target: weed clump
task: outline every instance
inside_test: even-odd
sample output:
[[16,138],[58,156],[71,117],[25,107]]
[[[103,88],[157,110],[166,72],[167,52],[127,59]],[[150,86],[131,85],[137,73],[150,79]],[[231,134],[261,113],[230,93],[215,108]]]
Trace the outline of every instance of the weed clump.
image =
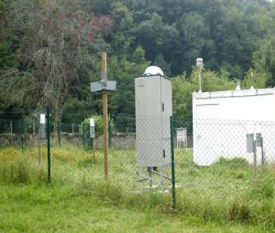
[[46,180],[46,173],[43,169],[43,167],[37,164],[31,159],[32,155],[28,153],[24,153],[12,148],[8,148],[1,151],[0,156],[0,177],[1,181],[9,183],[23,183],[21,184],[32,182],[42,182]]

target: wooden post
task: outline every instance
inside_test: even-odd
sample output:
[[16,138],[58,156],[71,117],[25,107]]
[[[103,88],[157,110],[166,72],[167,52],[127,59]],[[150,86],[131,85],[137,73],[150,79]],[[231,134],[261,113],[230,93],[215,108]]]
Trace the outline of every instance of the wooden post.
[[48,177],[48,181],[50,184],[51,180],[51,152],[50,148],[51,150],[50,137],[50,109],[48,105],[47,107],[46,124],[46,130],[47,146],[47,157]]
[[[104,149],[104,171],[105,179],[108,179],[108,94],[106,90],[104,90],[102,94],[103,110],[103,131]],[[102,55],[102,64],[101,81],[107,81],[107,56],[106,52],[103,52]]]
[[263,143],[263,139],[261,136],[261,151],[262,161],[262,165],[266,164],[265,163],[265,159],[264,156],[265,158],[264,153]]
[[254,140],[253,143],[253,148],[254,160],[253,173],[254,183],[256,186],[257,182],[257,140]]

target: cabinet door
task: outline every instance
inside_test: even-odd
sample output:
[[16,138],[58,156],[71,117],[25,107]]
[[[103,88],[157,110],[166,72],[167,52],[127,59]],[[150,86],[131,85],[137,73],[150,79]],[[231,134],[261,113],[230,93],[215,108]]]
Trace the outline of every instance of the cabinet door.
[[161,117],[160,116],[161,112],[161,108],[160,104],[161,100],[160,95],[160,76],[152,76],[148,77],[141,77],[136,79],[135,82],[135,87],[136,109],[136,116]]
[[161,80],[161,95],[162,121],[162,138],[165,139],[169,139],[170,137],[170,118],[172,115],[172,93],[171,80],[162,77]]
[[169,139],[162,139],[162,155],[163,153],[162,159],[162,163],[163,165],[167,165],[171,164],[171,140]]
[[168,116],[168,117],[172,116],[172,91],[171,80],[163,77],[162,76],[160,85],[161,87],[161,93],[162,111],[162,116]]
[[137,140],[159,140],[162,138],[161,131],[161,104],[160,92],[161,94],[160,85],[160,76],[151,76],[149,77],[143,77],[135,79],[135,87],[136,93],[135,91],[136,101],[136,130]]

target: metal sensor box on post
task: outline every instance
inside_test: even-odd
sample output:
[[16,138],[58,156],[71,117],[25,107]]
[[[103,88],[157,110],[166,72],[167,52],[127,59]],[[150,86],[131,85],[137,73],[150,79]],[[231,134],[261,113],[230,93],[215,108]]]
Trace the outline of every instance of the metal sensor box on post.
[[100,80],[102,81],[90,83],[91,91],[92,92],[106,91],[116,91],[116,83],[118,82],[114,81]]
[[90,138],[95,138],[95,122],[93,118],[91,118],[89,119],[90,131]]
[[44,114],[40,114],[40,132],[39,130],[40,134],[40,139],[44,139],[46,136],[46,129],[45,131],[46,123],[46,115]]

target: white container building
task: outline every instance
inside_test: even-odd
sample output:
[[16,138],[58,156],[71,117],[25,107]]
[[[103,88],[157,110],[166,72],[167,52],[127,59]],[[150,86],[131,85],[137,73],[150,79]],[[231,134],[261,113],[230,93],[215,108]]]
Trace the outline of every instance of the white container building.
[[260,134],[263,139],[263,150],[257,147],[257,160],[259,164],[264,160],[267,162],[275,162],[275,88],[263,89],[256,89],[252,88],[249,90],[242,90],[210,92],[193,93],[193,135],[194,161],[197,165],[208,166],[216,162],[222,158],[226,159],[241,158],[246,159],[249,163],[253,163],[253,153],[249,152],[247,142],[247,134],[253,134],[255,139],[256,134]]

